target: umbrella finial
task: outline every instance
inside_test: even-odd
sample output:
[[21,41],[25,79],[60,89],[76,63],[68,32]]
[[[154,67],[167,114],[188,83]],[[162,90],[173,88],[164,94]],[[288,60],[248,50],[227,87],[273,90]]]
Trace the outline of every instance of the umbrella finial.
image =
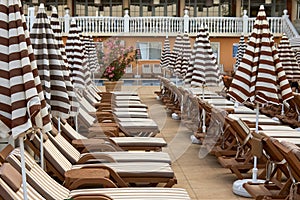
[[264,10],[264,5],[260,5],[260,9],[258,10]]
[[54,6],[52,6],[52,13],[57,13],[57,8]]
[[39,8],[42,9],[44,9],[45,8],[44,3],[40,3],[40,4]]

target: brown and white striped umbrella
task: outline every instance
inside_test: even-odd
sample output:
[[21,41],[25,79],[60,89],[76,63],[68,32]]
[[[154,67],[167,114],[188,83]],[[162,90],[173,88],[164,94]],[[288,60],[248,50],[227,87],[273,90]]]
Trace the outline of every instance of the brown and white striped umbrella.
[[[258,132],[259,114],[259,109],[258,105],[267,103],[276,104],[293,98],[292,91],[279,58],[279,55],[273,41],[263,4],[261,5],[254,23],[253,29],[248,41],[245,53],[235,74],[229,89],[229,96],[241,103],[243,103],[247,101],[256,104],[256,132]],[[257,157],[254,155],[254,163],[252,173],[252,182],[257,182]],[[234,185],[241,185],[243,181],[236,181]]]
[[69,70],[67,58],[65,50],[65,46],[62,39],[62,35],[58,16],[57,11],[57,10],[54,6],[52,9],[52,13],[50,21],[51,27],[53,31],[56,41],[61,53],[62,58],[64,62],[64,65],[62,65],[63,69],[64,80],[66,85],[67,93],[68,91],[69,100],[71,107],[70,112],[70,116],[73,117],[77,115],[78,111],[79,104],[77,100],[77,98],[74,91],[74,87],[71,81],[70,72],[70,68]]
[[184,33],[184,34],[182,38],[182,60],[180,74],[183,78],[186,75],[188,67],[188,65],[192,52],[191,44],[188,33]]
[[23,14],[21,2],[18,0],[11,0],[9,1],[1,1],[0,4],[1,21],[0,58],[1,65],[0,72],[0,79],[1,83],[0,88],[0,96],[1,100],[0,105],[0,136],[2,137],[11,134],[14,139],[19,138],[21,153],[22,176],[24,199],[27,199],[25,166],[24,157],[24,149],[23,136],[34,127],[40,128],[43,132],[50,131],[52,127],[51,126],[50,119],[43,93],[40,79],[38,73],[36,62],[34,57],[29,35],[24,14]]
[[229,94],[232,98],[241,103],[248,101],[249,102],[278,104],[282,101],[290,99],[293,97],[291,89],[283,68],[279,58],[279,56],[270,32],[269,26],[263,6],[261,6],[254,24],[253,31],[248,39],[248,41],[245,53],[236,72],[230,87],[229,90]]
[[35,55],[44,93],[45,98],[48,103],[52,116],[59,117],[65,119],[69,118],[70,106],[69,97],[66,86],[63,73],[65,70],[64,61],[62,57],[61,52],[58,46],[52,29],[47,15],[45,11],[44,4],[41,4],[40,6],[31,31],[30,36]]
[[90,57],[89,52],[89,42],[90,44],[89,36],[83,36],[81,31],[80,30],[79,35],[80,36],[82,43],[83,46],[82,46],[84,57],[82,68],[83,69],[85,85],[87,87],[91,86],[92,82],[91,76],[91,72],[89,66]]
[[176,37],[174,44],[173,49],[171,53],[170,59],[169,66],[168,65],[169,70],[173,71],[175,70],[176,60],[177,57],[179,52],[182,47],[182,36],[179,32],[178,35]]
[[161,56],[160,65],[161,68],[164,69],[168,68],[170,61],[171,52],[170,49],[170,42],[167,36],[166,39],[165,39],[163,48]]
[[246,46],[244,35],[242,34],[240,37],[239,43],[238,46],[237,57],[235,65],[235,70],[237,69],[240,63],[245,52]]
[[282,38],[278,46],[278,51],[280,60],[282,64],[282,66],[286,74],[287,79],[290,81],[295,81],[300,79],[300,67],[298,63],[297,62],[295,53],[292,49],[289,40],[285,34],[283,34]]
[[84,55],[82,41],[80,40],[79,31],[77,26],[75,20],[72,20],[71,22],[69,31],[66,43],[66,48],[65,46],[68,61],[69,67],[71,71],[71,76],[74,87],[76,89],[82,90],[85,89],[85,85],[83,67]]
[[218,86],[220,83],[220,74],[215,55],[213,53],[210,43],[207,31],[204,26],[201,26],[195,41],[193,50],[189,66],[185,78],[185,84],[189,85],[193,87],[199,87],[204,85],[211,86]]

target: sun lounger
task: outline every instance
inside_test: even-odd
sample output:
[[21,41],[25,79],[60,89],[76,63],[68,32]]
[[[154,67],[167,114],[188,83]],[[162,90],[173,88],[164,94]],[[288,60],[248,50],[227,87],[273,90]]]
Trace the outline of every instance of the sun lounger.
[[115,111],[112,113],[116,116],[114,117],[121,118],[127,118],[125,117],[130,118],[149,118],[149,116],[147,112],[125,112],[119,111]]
[[[30,155],[26,154],[27,172],[27,177],[28,187],[27,185],[29,199],[39,200],[40,199],[54,200],[59,199],[88,199],[107,200],[113,199],[115,200],[136,199],[190,199],[186,190],[179,188],[159,188],[155,187],[123,188],[104,188],[82,189],[69,190],[57,182],[44,171],[35,162]],[[20,182],[21,182],[21,176],[18,171],[20,168],[20,163],[14,154],[12,152],[8,159],[11,164],[5,162],[0,169],[0,188],[1,192],[0,195],[3,199],[14,200],[19,200],[23,199],[23,195]],[[91,186],[104,185],[109,185],[113,187],[113,182],[111,185],[109,180],[102,178],[102,179],[90,184]],[[89,186],[89,184],[85,185],[89,180],[83,178],[77,181],[77,186]],[[3,177],[13,178],[18,184],[7,184],[7,179],[3,180]],[[7,168],[4,171],[3,168]],[[46,198],[41,197],[42,195]]]
[[119,121],[118,124],[121,131],[127,136],[133,136],[146,137],[144,136],[152,137],[156,135],[156,134],[160,132],[159,128],[155,121],[151,120],[152,121],[140,121],[136,120],[138,121]]
[[262,149],[257,149],[261,154],[263,150],[268,156],[268,161],[266,166],[267,174],[265,183],[253,183],[249,182],[242,185],[246,190],[252,197],[256,199],[260,199],[265,196],[275,198],[279,197],[284,199],[289,193],[290,187],[292,183],[290,176],[289,170],[282,154],[274,144],[275,139],[264,134],[263,133],[257,134],[254,133],[253,136],[256,141],[262,144]]
[[[150,183],[154,184],[163,183],[165,187],[172,187],[177,181],[175,177],[174,172],[171,167],[168,163],[156,162],[121,162],[96,164],[87,164],[75,165],[70,162],[56,147],[50,140],[47,140],[43,143],[45,155],[45,159],[48,169],[60,180],[64,182],[65,178],[64,174],[68,171],[74,169],[86,168],[86,167],[90,168],[92,167],[108,169],[113,173],[120,177],[122,180],[128,184],[131,183],[139,184],[144,183]],[[39,155],[39,140],[26,140],[26,144],[34,151],[36,155]]]
[[[103,143],[107,144],[108,143],[104,141],[112,142],[119,147],[120,147],[124,150],[143,150],[150,151],[148,150],[161,151],[162,147],[166,147],[167,145],[166,141],[162,138],[146,137],[113,137],[109,138],[99,139],[94,138],[90,139],[80,134],[69,125],[66,121],[62,121],[61,125],[62,133],[69,141],[70,142],[77,144],[76,148],[80,148],[82,149],[86,148],[88,150],[97,149],[99,148],[99,144],[103,144]],[[53,119],[53,123],[57,124],[57,120]],[[129,118],[125,118],[126,120],[131,119]]]
[[171,160],[168,153],[162,152],[142,152],[134,151],[130,152],[126,151],[108,152],[99,152],[85,153],[81,153],[77,150],[60,134],[53,134],[54,133],[52,130],[52,134],[48,133],[47,134],[53,143],[60,151],[70,162],[74,164],[78,164],[88,162],[148,162],[146,161],[155,162],[163,162],[171,164]]

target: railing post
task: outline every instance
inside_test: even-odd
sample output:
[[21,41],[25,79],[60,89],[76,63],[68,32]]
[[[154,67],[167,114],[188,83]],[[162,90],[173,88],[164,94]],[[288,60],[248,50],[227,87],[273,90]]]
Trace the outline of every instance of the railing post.
[[34,11],[35,8],[33,7],[29,7],[28,10],[28,18],[29,16],[28,23],[28,28],[30,32],[34,23],[35,18]]
[[129,14],[129,10],[127,9],[123,10],[125,11],[124,18],[124,32],[127,33],[129,32],[129,21],[130,17]]
[[243,22],[243,32],[244,34],[248,34],[248,21],[247,10],[244,10],[243,13],[243,18],[242,16]]
[[188,9],[185,9],[184,12],[184,33],[189,33],[189,20]]
[[64,30],[65,28],[65,33],[68,33],[69,32],[70,22],[70,17],[69,13],[70,9],[69,8],[65,8],[65,14],[64,18],[65,24],[64,23],[65,27]]
[[[283,9],[282,22],[282,30],[283,32],[287,32],[289,30],[285,30],[287,25],[286,22],[288,18],[289,18],[287,9],[285,9],[284,11]],[[288,36],[289,38],[289,35]]]

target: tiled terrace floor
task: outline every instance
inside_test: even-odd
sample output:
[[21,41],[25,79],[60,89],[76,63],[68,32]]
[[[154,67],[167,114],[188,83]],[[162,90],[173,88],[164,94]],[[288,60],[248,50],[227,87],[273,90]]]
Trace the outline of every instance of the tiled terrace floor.
[[202,158],[199,157],[199,152],[201,145],[191,143],[190,137],[193,133],[180,123],[180,120],[173,120],[166,111],[163,104],[158,100],[153,92],[160,89],[156,86],[142,86],[140,87],[122,87],[126,90],[133,90],[138,91],[142,101],[149,106],[150,117],[157,122],[161,131],[156,137],[163,137],[167,142],[169,146],[163,150],[169,153],[173,160],[172,165],[179,183],[173,187],[179,187],[186,188],[191,198],[201,200],[207,199],[216,200],[237,200],[250,199],[237,196],[232,193],[232,184],[237,178],[227,169],[222,168],[215,157],[211,155],[202,156]]

